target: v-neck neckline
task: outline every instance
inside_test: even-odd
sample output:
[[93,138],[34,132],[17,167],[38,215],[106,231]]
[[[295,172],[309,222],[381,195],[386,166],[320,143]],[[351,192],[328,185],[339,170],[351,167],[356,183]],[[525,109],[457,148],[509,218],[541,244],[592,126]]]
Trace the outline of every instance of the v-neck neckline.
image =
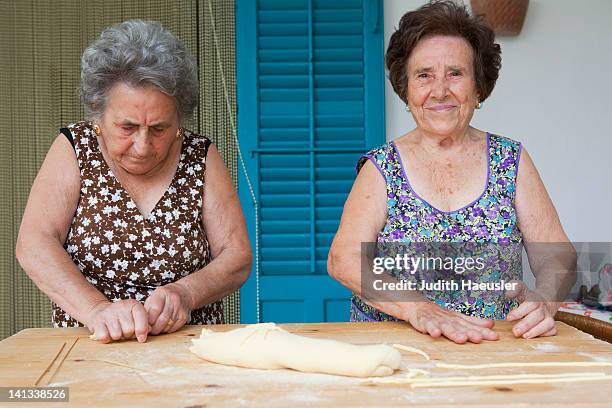
[[163,193],[152,208],[148,216],[144,215],[139,208],[129,192],[123,185],[116,176],[108,163],[107,163],[101,150],[97,135],[92,131],[96,145],[101,161],[106,167],[114,182],[125,194],[128,200],[128,204],[131,203],[132,205],[127,205],[128,210],[133,210],[141,218],[143,222],[151,223],[151,217],[154,216],[158,207],[165,199],[171,188],[176,182],[183,164],[184,152],[184,148],[186,140],[186,135],[182,136],[181,145],[179,153],[179,157],[173,177]]

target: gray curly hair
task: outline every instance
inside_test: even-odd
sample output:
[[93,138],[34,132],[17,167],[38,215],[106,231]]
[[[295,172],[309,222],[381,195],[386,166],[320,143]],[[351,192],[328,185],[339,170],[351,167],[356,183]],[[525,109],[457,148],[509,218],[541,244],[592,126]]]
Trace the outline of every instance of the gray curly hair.
[[154,86],[166,94],[175,98],[177,110],[181,122],[189,121],[198,103],[198,89],[197,66],[193,58],[178,39],[169,31],[163,28],[160,23],[153,21],[129,20],[105,29],[97,40],[84,50],[81,61],[81,86],[80,91],[81,99],[89,119],[99,119],[105,110],[107,94],[113,85],[120,81],[134,87]]

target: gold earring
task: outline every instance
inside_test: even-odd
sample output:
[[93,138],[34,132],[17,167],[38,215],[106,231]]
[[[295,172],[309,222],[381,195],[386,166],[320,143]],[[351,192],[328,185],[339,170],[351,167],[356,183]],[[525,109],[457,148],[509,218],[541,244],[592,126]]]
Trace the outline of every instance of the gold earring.
[[480,100],[476,105],[475,109],[476,108],[477,109],[481,109],[483,105],[483,104]]
[[181,127],[180,126],[177,130],[176,134],[176,138],[178,139],[182,137],[184,134],[184,129]]
[[93,127],[93,129],[97,136],[100,136],[101,135],[101,131],[100,127],[96,124],[94,124]]
[[409,105],[407,104],[405,107],[405,109],[407,112],[411,112]]

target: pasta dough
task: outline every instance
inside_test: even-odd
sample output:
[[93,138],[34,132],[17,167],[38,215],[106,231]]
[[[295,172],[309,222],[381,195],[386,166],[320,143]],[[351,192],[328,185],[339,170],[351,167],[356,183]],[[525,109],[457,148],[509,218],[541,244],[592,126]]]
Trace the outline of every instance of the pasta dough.
[[497,368],[520,367],[518,368],[531,367],[607,367],[612,366],[612,362],[590,362],[575,361],[571,362],[532,362],[510,363],[499,363],[479,364],[469,365],[457,364],[437,363],[436,366],[440,368],[451,369],[476,369]]
[[203,328],[200,338],[192,340],[194,345],[189,349],[198,356],[206,360],[221,364],[250,368],[269,369],[287,368],[304,372],[312,372],[357,377],[386,376],[393,374],[400,366],[401,356],[399,351],[388,345],[355,345],[334,340],[309,338],[289,333],[273,323],[251,325],[226,332],[216,332]]
[[564,382],[599,381],[606,381],[612,379],[612,377],[602,372],[588,372],[586,373],[539,374],[521,374],[499,375],[477,376],[430,377],[424,378],[416,373],[410,373],[406,377],[396,378],[372,379],[366,382],[370,384],[408,384],[412,388],[448,387],[471,386],[496,385],[529,384],[557,383]]
[[428,354],[421,350],[417,348],[412,347],[399,344],[393,344],[393,348],[394,347],[400,350],[421,355],[422,356],[427,360],[431,360]]

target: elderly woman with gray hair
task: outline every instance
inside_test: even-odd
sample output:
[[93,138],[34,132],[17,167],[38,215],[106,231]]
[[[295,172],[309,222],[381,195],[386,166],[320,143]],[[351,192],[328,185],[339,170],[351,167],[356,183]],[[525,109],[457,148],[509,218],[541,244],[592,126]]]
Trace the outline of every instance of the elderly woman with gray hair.
[[155,22],[131,20],[106,29],[82,54],[81,95],[88,119],[63,128],[51,147],[33,184],[17,240],[16,254],[21,266],[36,284],[53,302],[53,323],[55,327],[86,326],[103,342],[136,337],[141,343],[150,334],[174,332],[187,323],[208,324],[223,322],[222,298],[240,287],[248,276],[252,257],[243,214],[232,182],[221,158],[209,139],[181,127],[191,116],[198,102],[197,68],[193,59],[174,35]]

